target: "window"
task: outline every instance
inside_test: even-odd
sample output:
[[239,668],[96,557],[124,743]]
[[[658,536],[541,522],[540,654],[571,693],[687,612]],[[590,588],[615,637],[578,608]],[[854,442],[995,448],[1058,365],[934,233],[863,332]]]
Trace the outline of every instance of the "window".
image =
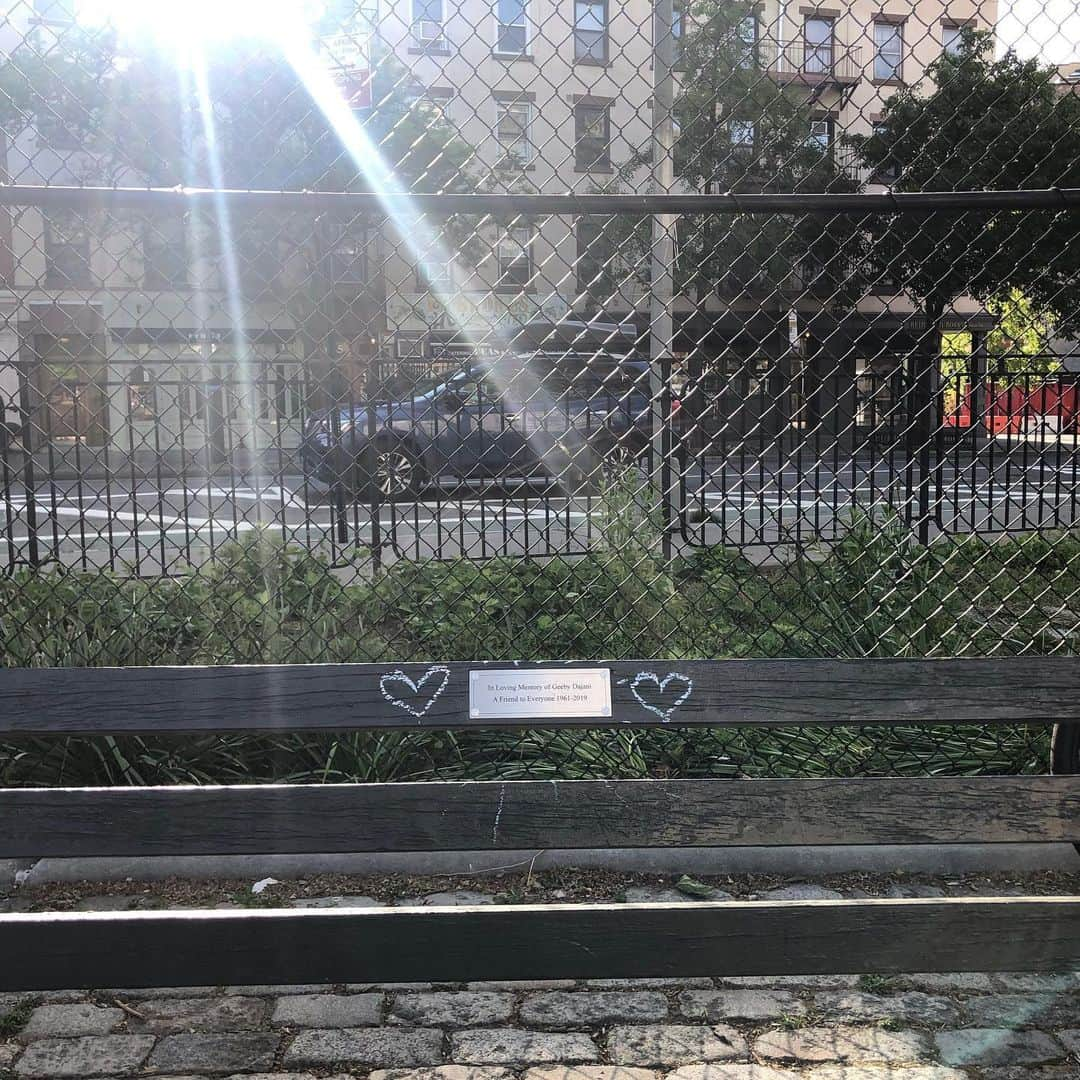
[[147,222],[143,231],[143,277],[144,287],[151,290],[157,290],[186,287],[189,282],[189,264],[187,250],[187,230],[183,217],[154,217]]
[[962,47],[962,38],[964,27],[957,25],[943,25],[942,30],[943,52],[948,55],[953,56],[958,55]]
[[46,218],[44,235],[46,270],[46,284],[51,287],[93,287],[90,261],[90,240],[85,221],[76,215],[68,213],[55,213]]
[[[887,157],[875,165],[873,172],[873,180],[884,183],[891,183],[898,179],[900,172],[899,164],[893,157]],[[880,122],[873,125],[873,135],[878,136],[888,136],[889,126]]]
[[527,0],[496,0],[496,43],[495,48],[498,53],[517,55],[524,55],[527,51],[528,37],[526,15]]
[[128,417],[134,421],[154,421],[157,417],[156,389],[151,375],[139,364],[132,369],[128,379]]
[[610,149],[610,105],[594,103],[578,103],[574,109],[575,133],[575,169],[582,171],[607,171],[611,168]]
[[900,81],[902,77],[902,24],[897,23],[874,21],[874,79],[885,81]]
[[752,120],[732,119],[728,123],[729,136],[733,150],[738,153],[743,154],[753,151],[755,139],[755,125]]
[[430,250],[417,260],[416,273],[418,291],[448,291],[452,286],[452,276],[451,261],[445,252],[437,250]]
[[525,288],[532,278],[532,240],[531,231],[528,226],[512,226],[502,233],[497,243],[498,279],[497,284],[502,287]]
[[577,291],[602,301],[610,297],[613,290],[612,279],[612,260],[613,254],[609,230],[610,219],[600,216],[583,216],[578,219],[576,225],[576,259],[575,266]]
[[804,71],[813,74],[826,74],[831,72],[833,67],[833,38],[834,20],[828,17],[812,16],[806,18],[804,24]]
[[443,0],[412,0],[412,25],[414,41],[423,46],[444,46],[444,7]]
[[366,230],[356,227],[341,230],[337,235],[330,238],[327,249],[327,272],[331,285],[364,286],[368,281],[367,249],[368,241]]
[[736,28],[736,36],[735,47],[738,58],[738,66],[744,69],[755,67],[757,63],[757,51],[759,31],[759,24],[756,15],[748,14],[740,21]]
[[811,119],[809,129],[808,142],[811,147],[819,150],[822,155],[828,155],[832,146],[834,127],[834,122],[831,117]]
[[606,64],[608,55],[607,0],[575,0],[575,14],[574,33],[575,59]]
[[532,157],[532,147],[530,133],[532,106],[528,101],[497,101],[496,137],[502,152],[502,163],[522,167],[528,164]]

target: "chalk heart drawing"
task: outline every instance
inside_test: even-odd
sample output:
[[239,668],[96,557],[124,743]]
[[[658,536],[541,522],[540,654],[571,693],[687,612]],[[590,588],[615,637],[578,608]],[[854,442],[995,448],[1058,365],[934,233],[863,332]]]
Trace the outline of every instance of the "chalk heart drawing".
[[[669,721],[674,711],[690,697],[693,687],[693,680],[686,675],[676,672],[670,672],[662,678],[654,672],[639,672],[630,683],[631,692],[642,708],[658,716],[665,722]],[[641,688],[650,686],[656,689],[646,689],[644,695]]]
[[[429,668],[421,678],[415,681],[399,669],[380,676],[379,684],[382,695],[390,704],[407,712],[418,719],[423,718],[446,689],[450,676],[450,669],[442,665],[436,665]],[[411,696],[405,697],[405,687],[411,692]]]

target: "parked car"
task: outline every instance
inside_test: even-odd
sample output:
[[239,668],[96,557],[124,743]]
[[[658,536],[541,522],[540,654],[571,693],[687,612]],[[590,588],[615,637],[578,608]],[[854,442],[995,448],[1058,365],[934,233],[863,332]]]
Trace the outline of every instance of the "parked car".
[[643,360],[591,354],[540,353],[481,364],[471,363],[449,376],[434,377],[390,401],[359,402],[313,414],[306,427],[302,450],[306,471],[326,484],[342,483],[355,492],[369,494],[374,489],[387,499],[407,498],[445,477],[466,482],[546,477],[577,489],[607,465],[632,463],[643,455],[649,446],[652,413],[648,364]]

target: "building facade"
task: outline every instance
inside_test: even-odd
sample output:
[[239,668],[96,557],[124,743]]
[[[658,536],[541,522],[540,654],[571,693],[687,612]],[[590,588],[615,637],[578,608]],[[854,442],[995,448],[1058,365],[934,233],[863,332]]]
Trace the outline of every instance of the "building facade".
[[[318,333],[289,300],[289,290],[306,275],[272,272],[265,290],[245,290],[240,321],[214,237],[195,238],[178,222],[18,208],[0,211],[0,393],[7,421],[28,447],[69,457],[80,452],[162,456],[161,432],[184,433],[166,448],[171,455],[212,462],[242,451],[297,444],[310,388],[303,382],[313,356],[340,367],[353,385],[374,362],[421,366],[483,346],[497,347],[529,320],[587,317],[646,326],[649,301],[644,275],[626,271],[597,294],[596,254],[605,223],[563,215],[480,226],[471,251],[433,229],[418,235],[392,222],[382,231],[319,237],[317,259],[330,266]],[[351,54],[354,66],[394,61],[404,73],[400,89],[451,126],[474,151],[467,165],[475,183],[492,190],[548,193],[649,190],[648,169],[631,165],[650,145],[654,72],[652,6],[643,0],[382,0],[377,9],[365,5],[364,40]],[[919,337],[918,312],[885,280],[842,308],[799,284],[765,295],[675,297],[676,349],[694,392],[703,431],[713,438],[769,435],[811,424],[834,436],[891,411],[891,381]],[[805,139],[841,156],[841,135],[868,134],[895,89],[924,81],[927,67],[966,27],[994,28],[997,0],[852,0],[844,5],[765,0],[745,28],[763,78],[804,96],[810,112]],[[62,126],[32,117],[6,130],[0,165],[12,183],[80,184],[89,169],[79,147],[65,144]],[[75,13],[72,0],[36,0],[34,14],[7,16],[0,49],[29,37],[45,52],[57,46]],[[960,302],[949,316],[953,324],[977,329],[989,322],[975,304]],[[362,70],[347,95],[361,117],[370,104]],[[677,9],[672,33],[678,40],[694,32],[694,14]],[[873,187],[889,182],[881,176],[859,178]],[[740,129],[752,147],[753,126]]]

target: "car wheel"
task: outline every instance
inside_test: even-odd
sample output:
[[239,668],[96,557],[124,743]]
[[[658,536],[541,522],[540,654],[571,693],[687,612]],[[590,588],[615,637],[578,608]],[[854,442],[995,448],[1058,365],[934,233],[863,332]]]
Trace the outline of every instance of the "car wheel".
[[420,467],[416,456],[408,446],[401,442],[376,446],[358,462],[358,488],[363,497],[378,498],[388,502],[413,496],[418,492],[420,481]]
[[[1057,775],[1071,775],[1080,773],[1080,723],[1059,723],[1053,728],[1051,747],[1051,773]],[[1075,847],[1080,853],[1080,842]]]

